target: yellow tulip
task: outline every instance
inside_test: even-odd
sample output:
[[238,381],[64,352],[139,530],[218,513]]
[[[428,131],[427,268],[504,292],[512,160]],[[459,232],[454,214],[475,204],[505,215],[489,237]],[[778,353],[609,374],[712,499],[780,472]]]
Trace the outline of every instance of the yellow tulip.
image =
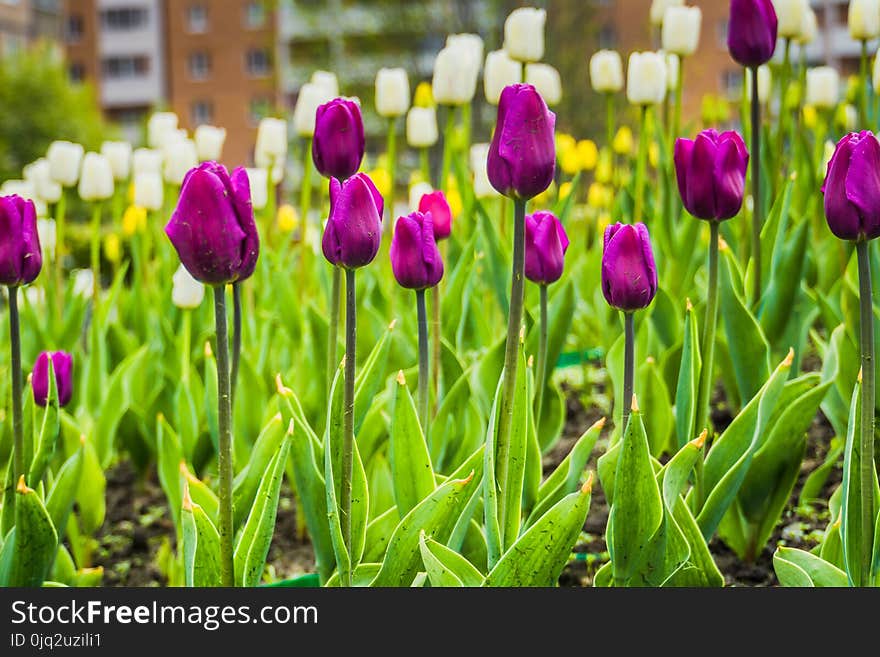
[[556,196],[556,183],[552,183],[544,192],[533,198],[533,207],[548,207],[552,204],[553,200]]
[[417,107],[428,108],[435,106],[432,90],[432,85],[427,82],[422,82],[418,84],[415,92],[413,105]]
[[652,141],[649,147],[649,160],[651,167],[656,169],[659,165],[659,157],[660,153],[658,144]]
[[390,175],[386,169],[382,168],[378,168],[369,172],[369,176],[372,180],[377,189],[382,196],[387,199],[390,195],[391,189],[391,180]]
[[557,152],[561,152],[575,148],[577,143],[575,139],[572,135],[565,133],[560,133],[556,135],[556,144]]
[[806,105],[803,109],[803,118],[805,126],[811,129],[815,129],[818,124],[818,113],[815,107],[811,105]]
[[296,230],[299,225],[299,217],[297,211],[292,205],[284,204],[279,207],[276,220],[278,228],[282,233],[290,233]]
[[604,234],[606,228],[610,225],[611,221],[611,217],[610,213],[604,212],[598,216],[597,223],[597,231],[600,236]]
[[462,198],[457,188],[451,187],[446,195],[446,199],[450,207],[451,214],[454,218],[458,218],[461,214],[463,210],[463,203]]
[[569,197],[571,194],[573,187],[572,182],[565,182],[560,186],[559,191],[559,199],[563,200]]
[[609,194],[610,190],[601,183],[592,183],[589,188],[588,193],[588,206],[599,209],[607,207]]
[[595,175],[597,181],[603,183],[611,183],[613,176],[613,168],[610,153],[607,151],[603,151],[599,159]]
[[618,131],[613,140],[613,148],[616,153],[620,155],[628,155],[632,153],[634,146],[634,138],[631,129],[627,126],[623,126]]
[[142,232],[146,229],[147,221],[147,211],[142,207],[131,205],[126,210],[123,216],[123,233],[126,237],[130,237],[137,233]]
[[581,140],[577,143],[577,151],[580,162],[581,169],[589,171],[595,169],[597,165],[599,157],[599,152],[596,143],[589,139]]
[[104,252],[107,259],[110,263],[117,264],[121,261],[121,242],[119,236],[115,233],[109,233],[104,240]]

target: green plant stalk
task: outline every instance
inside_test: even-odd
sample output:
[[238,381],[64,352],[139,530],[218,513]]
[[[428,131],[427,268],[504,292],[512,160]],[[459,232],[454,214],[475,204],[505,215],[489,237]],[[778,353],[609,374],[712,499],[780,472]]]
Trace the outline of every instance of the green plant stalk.
[[55,281],[56,317],[60,321],[63,313],[64,297],[64,273],[63,275],[64,261],[65,221],[66,207],[66,191],[62,186],[62,192],[55,208],[56,235],[55,254]]
[[332,383],[337,365],[337,348],[340,311],[341,282],[342,272],[340,267],[334,265],[333,268],[331,294],[330,299],[328,337],[327,364],[327,398],[329,403]]
[[181,382],[188,383],[190,377],[191,361],[191,337],[192,311],[189,309],[182,309],[182,343],[181,366]]
[[9,311],[10,343],[12,387],[12,403],[14,450],[14,476],[15,483],[25,474],[23,426],[22,391],[22,375],[20,329],[20,322],[17,297],[18,291],[18,286],[7,287]]
[[[351,523],[354,421],[354,396],[356,369],[356,304],[355,269],[346,269],[346,344],[344,378],[344,404],[342,460],[342,476],[340,496],[340,521],[344,544],[348,554],[352,555],[352,540]],[[351,587],[350,570],[341,585]]]
[[547,351],[548,335],[548,286],[544,284],[539,285],[540,293],[540,322],[539,345],[537,365],[537,373],[538,377],[537,386],[537,399],[535,411],[535,422],[537,426],[540,422],[543,407],[544,391],[548,375]]
[[275,223],[277,214],[277,187],[273,179],[273,174],[276,162],[273,160],[267,174],[267,202],[265,210],[266,218],[265,233],[268,241],[275,227]]
[[472,126],[472,110],[471,103],[466,103],[461,106],[461,125],[463,129],[463,141],[462,152],[466,153],[469,152],[471,142]]
[[860,441],[861,537],[861,579],[860,586],[870,586],[872,579],[872,571],[874,516],[874,488],[875,484],[874,459],[875,380],[874,347],[874,327],[869,242],[861,238],[856,244],[858,262],[860,297],[860,347],[862,371],[862,391]]
[[90,259],[93,276],[93,312],[97,310],[101,285],[100,257],[102,218],[102,202],[96,202],[93,207],[92,214],[90,249]]
[[[784,148],[784,141],[787,130],[787,112],[785,106],[785,96],[791,69],[791,60],[790,56],[791,40],[787,38],[784,41],[784,55],[779,78],[780,89],[779,104],[779,122],[777,134],[776,153],[782,153]],[[785,175],[785,167],[779,166],[780,174],[784,181]],[[753,80],[753,100],[755,97],[754,91],[758,83]],[[756,81],[757,75],[757,69],[753,69],[753,77]]]
[[433,186],[431,178],[429,150],[429,148],[420,148],[420,166],[422,175],[425,182]]
[[240,362],[242,342],[242,313],[241,282],[237,281],[233,285],[233,329],[232,352],[230,391],[231,403],[234,403]]
[[445,131],[443,137],[443,155],[441,171],[441,178],[439,187],[447,196],[449,192],[449,176],[451,168],[451,159],[453,155],[452,142],[454,131],[454,125],[455,115],[454,106],[447,106],[447,114]]
[[510,306],[503,375],[501,409],[498,432],[497,451],[497,479],[501,491],[506,490],[509,465],[508,463],[510,447],[509,442],[513,418],[513,404],[515,393],[518,364],[518,351],[522,321],[524,292],[525,240],[525,217],[526,201],[515,197],[514,241]]
[[624,377],[623,389],[621,435],[625,432],[631,411],[634,393],[635,347],[634,312],[624,312],[625,338]]
[[763,205],[761,201],[761,106],[758,93],[759,89],[758,80],[758,67],[752,67],[751,72],[752,91],[751,110],[751,164],[753,204],[752,237],[753,283],[752,298],[756,308],[760,300],[762,288],[762,275],[761,246],[760,242],[763,225]]
[[[303,178],[300,191],[301,195],[300,200],[301,232],[301,241],[305,246],[304,253],[308,252],[308,234],[309,216],[312,193],[312,173],[313,169],[312,152],[312,138],[310,137],[305,140],[304,148],[303,169]],[[271,170],[269,173],[270,185],[271,183]]]
[[[440,383],[442,348],[442,326],[441,322],[442,300],[442,292],[441,290],[443,283],[442,279],[433,289],[432,310],[433,337],[432,352],[432,358],[433,362],[431,371],[433,392],[434,396],[434,413],[435,415],[439,406],[440,394]],[[446,255],[445,240],[438,244],[442,260],[446,261]]]
[[605,94],[606,108],[606,141],[609,152],[613,152],[613,145],[615,130],[615,109],[614,94],[609,92]]
[[681,128],[681,120],[683,100],[684,57],[678,57],[679,63],[679,73],[675,93],[675,99],[672,131],[670,135],[670,153],[672,153],[676,138],[679,136]]
[[[702,368],[700,374],[700,383],[698,397],[696,432],[709,428],[709,415],[713,382],[715,343],[718,314],[718,280],[719,258],[719,233],[720,223],[716,221],[710,221],[709,268],[709,280],[707,296],[706,315],[702,346]],[[698,459],[695,492],[698,506],[702,504],[702,459]]]
[[861,82],[859,112],[861,125],[867,125],[868,121],[869,87],[869,66],[868,45],[867,40],[861,40],[860,74]]
[[430,422],[429,407],[430,396],[429,391],[429,345],[425,290],[416,290],[418,325],[418,351],[419,355],[418,404],[419,416],[424,436],[427,440]]
[[394,210],[394,202],[396,185],[395,183],[397,163],[397,122],[396,117],[389,117],[388,122],[387,141],[386,150],[388,165],[389,183],[389,198],[386,199],[385,206],[389,220],[386,226],[390,227],[386,231],[390,233],[391,220]]
[[231,429],[232,417],[230,371],[225,292],[225,285],[218,285],[213,288],[215,312],[216,351],[218,389],[218,424],[219,428],[218,447],[219,501],[220,572],[222,585],[226,587],[234,587],[234,561],[233,542],[234,538],[232,496],[233,488],[232,440]]
[[638,223],[642,220],[644,201],[644,188],[647,164],[648,146],[647,125],[648,105],[641,106],[640,123],[640,127],[637,160],[634,217],[634,222]]

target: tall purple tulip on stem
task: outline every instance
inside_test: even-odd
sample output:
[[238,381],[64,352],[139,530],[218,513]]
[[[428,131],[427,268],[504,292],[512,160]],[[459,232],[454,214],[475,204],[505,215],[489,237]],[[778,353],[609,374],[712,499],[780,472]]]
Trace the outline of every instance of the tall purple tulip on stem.
[[259,254],[259,238],[255,222],[248,176],[243,168],[238,168],[230,175],[225,167],[215,162],[207,162],[191,170],[184,179],[177,207],[165,228],[166,234],[176,250],[183,265],[195,279],[213,288],[215,305],[216,347],[218,376],[218,421],[219,523],[221,584],[228,587],[235,584],[233,554],[234,531],[232,498],[233,488],[231,387],[225,287],[248,279],[254,272]]
[[7,287],[9,312],[12,388],[13,444],[13,458],[14,478],[17,482],[25,474],[22,398],[22,376],[19,314],[17,300],[18,288],[34,281],[39,274],[42,266],[42,255],[37,228],[35,207],[32,201],[13,195],[0,198],[0,284]]
[[860,459],[861,534],[859,582],[853,582],[860,586],[870,586],[871,578],[875,502],[874,497],[875,467],[874,448],[875,392],[874,331],[871,270],[869,241],[880,237],[880,144],[870,131],[849,134],[841,139],[829,164],[823,187],[826,220],[833,234],[842,240],[855,241],[858,261],[860,308],[860,344],[862,371],[860,430]]
[[[776,47],[778,26],[778,19],[771,0],[731,0],[728,33],[728,48],[732,58],[742,66],[751,70],[752,91],[751,98],[751,141],[753,201],[752,240],[753,289],[751,298],[756,305],[760,301],[762,271],[760,237],[763,224],[763,207],[761,194],[761,102],[758,91],[758,68],[772,58]],[[789,41],[786,39],[786,62],[782,71],[787,74]]]

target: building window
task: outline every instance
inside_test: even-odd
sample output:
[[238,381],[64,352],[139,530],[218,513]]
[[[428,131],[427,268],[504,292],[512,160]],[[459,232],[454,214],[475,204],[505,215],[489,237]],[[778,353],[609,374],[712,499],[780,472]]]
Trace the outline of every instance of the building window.
[[102,63],[103,76],[108,79],[121,79],[141,77],[146,75],[149,71],[149,59],[145,56],[132,56],[128,57],[112,57],[104,59]]
[[606,24],[600,29],[598,37],[599,45],[599,49],[612,49],[616,47],[617,43],[617,34],[613,25]]
[[213,122],[213,102],[201,100],[193,102],[191,108],[191,117],[193,125],[198,126],[198,125],[209,124]]
[[260,121],[271,113],[272,102],[270,98],[260,96],[251,99],[249,109],[249,121],[251,125],[255,126],[259,125]]
[[65,27],[65,38],[68,43],[77,43],[82,40],[84,31],[84,20],[82,15],[77,14],[68,15]]
[[148,23],[148,10],[145,8],[129,8],[119,8],[109,9],[101,12],[101,18],[102,28],[109,31],[129,31],[142,28]]
[[722,72],[721,77],[721,82],[722,92],[727,98],[736,99],[741,96],[743,87],[743,74],[741,69],[735,70],[727,70]]
[[266,19],[264,2],[260,0],[252,0],[246,4],[244,21],[247,28],[254,29],[262,28],[265,25]]
[[717,24],[716,31],[718,42],[722,48],[727,49],[727,44],[729,25],[729,21],[725,18],[726,19],[719,20]]
[[208,9],[203,5],[199,4],[195,4],[188,7],[187,14],[187,28],[190,33],[205,33],[208,29]]
[[190,78],[194,80],[205,80],[210,76],[211,62],[210,55],[206,52],[201,51],[190,54],[188,61],[188,65]]
[[69,65],[68,73],[69,80],[74,83],[78,83],[84,81],[85,77],[85,66],[80,62],[74,62]]
[[268,75],[270,68],[269,54],[266,49],[252,48],[246,52],[246,69],[248,74],[255,77]]

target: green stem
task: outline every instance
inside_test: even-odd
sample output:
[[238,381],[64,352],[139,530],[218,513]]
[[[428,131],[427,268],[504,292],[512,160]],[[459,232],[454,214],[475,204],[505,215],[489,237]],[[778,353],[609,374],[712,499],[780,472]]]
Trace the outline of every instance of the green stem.
[[536,426],[539,424],[542,412],[543,406],[544,391],[548,374],[547,352],[548,332],[548,286],[544,284],[539,285],[540,293],[540,323],[539,346],[537,366],[537,373],[538,377],[537,386],[537,401],[535,409],[535,422]]
[[231,387],[225,292],[225,285],[214,286],[217,373],[218,383],[218,423],[219,429],[218,452],[219,498],[220,571],[222,586],[229,587],[234,586],[234,572],[233,541],[234,537],[232,496],[233,490]]
[[419,376],[418,383],[418,401],[419,415],[424,436],[427,440],[430,421],[429,410],[429,401],[430,397],[429,390],[429,352],[427,316],[425,290],[416,290],[417,305],[418,327]]
[[442,339],[441,312],[442,295],[441,290],[442,280],[438,285],[433,288],[432,306],[433,341],[432,368],[431,372],[434,397],[434,408],[435,414],[439,405],[440,393],[440,375],[441,371]]
[[232,352],[231,375],[231,399],[234,404],[239,368],[242,343],[242,314],[241,283],[236,281],[233,285],[233,331]]
[[385,206],[389,220],[386,225],[390,227],[392,222],[391,220],[394,210],[394,203],[396,184],[397,134],[397,124],[396,117],[390,117],[388,120],[387,143],[386,151],[387,155],[389,179],[390,183],[389,188],[389,196],[385,201]]
[[275,227],[275,223],[277,212],[277,187],[273,179],[273,175],[276,164],[273,158],[270,168],[267,173],[267,186],[266,223],[265,230],[268,237]]
[[182,309],[182,338],[181,371],[181,381],[185,383],[189,381],[191,362],[191,337],[192,311],[189,309]]
[[466,103],[461,106],[461,123],[463,130],[463,139],[462,152],[466,153],[469,152],[471,140],[472,126],[472,107],[470,103]]
[[340,267],[334,265],[332,277],[332,284],[329,313],[330,319],[328,331],[327,374],[327,398],[329,403],[331,390],[337,364],[337,351],[341,286],[342,271]]
[[[356,366],[356,304],[355,269],[346,269],[346,344],[344,378],[344,405],[342,459],[342,476],[340,496],[340,521],[344,544],[348,554],[352,555],[351,514],[354,429],[354,397]],[[347,571],[343,586],[351,587],[351,567]]]
[[[673,129],[670,137],[672,146],[674,146],[675,140],[679,135],[681,128],[681,119],[683,100],[684,57],[678,57],[679,64],[678,77],[675,93],[675,101],[673,119]],[[672,153],[672,147],[669,152]]]
[[64,298],[64,276],[63,272],[64,264],[65,217],[66,209],[66,191],[62,187],[62,192],[55,209],[56,233],[55,258],[55,282],[56,316],[59,322],[63,314]]
[[615,99],[613,93],[606,93],[605,97],[606,101],[606,139],[609,152],[613,152],[613,145],[615,130]]
[[451,167],[452,150],[452,143],[455,125],[454,123],[455,115],[454,106],[448,106],[447,109],[446,125],[443,137],[444,141],[443,146],[443,155],[441,173],[441,178],[439,188],[448,196],[449,186],[448,180]]
[[761,193],[761,105],[758,93],[758,67],[752,67],[751,134],[751,165],[753,205],[752,236],[753,282],[752,298],[756,308],[760,300],[762,288],[762,264],[761,233],[763,225],[763,207]]
[[624,312],[625,334],[625,350],[624,373],[622,418],[621,427],[621,433],[625,432],[629,417],[631,412],[634,393],[635,345],[634,316],[633,312]]
[[862,380],[861,420],[860,435],[861,543],[861,577],[860,586],[869,586],[872,580],[873,533],[874,525],[874,489],[875,485],[874,454],[875,380],[874,347],[874,330],[869,241],[862,239],[856,243],[858,258],[860,297],[860,341]]
[[429,148],[420,148],[420,166],[422,175],[425,182],[431,185],[433,185],[431,178],[429,150]]
[[860,113],[860,125],[865,126],[868,122],[869,83],[870,76],[869,71],[868,45],[867,40],[861,40],[861,47],[860,72],[861,83],[859,113]]
[[702,345],[702,365],[698,401],[696,430],[700,431],[704,428],[708,428],[710,404],[713,384],[715,341],[718,312],[718,279],[719,257],[719,221],[710,221],[709,269],[709,279],[707,296],[706,315]]
[[641,106],[639,142],[637,160],[634,218],[634,222],[638,223],[642,221],[644,198],[644,186],[646,174],[648,147],[647,125],[648,105]]
[[[312,193],[312,172],[313,168],[312,153],[312,138],[307,138],[304,145],[303,176],[301,187],[300,207],[301,225],[301,239],[305,247],[304,251],[308,251],[308,234],[309,216]],[[269,173],[270,184],[271,186],[271,170]]]
[[25,474],[23,426],[22,393],[22,376],[20,330],[20,323],[17,298],[18,286],[10,286],[7,290],[8,295],[12,378],[12,404],[14,447],[14,483]]
[[91,228],[90,253],[91,268],[93,275],[93,313],[97,310],[101,285],[100,257],[102,218],[102,204],[98,202],[93,205]]

